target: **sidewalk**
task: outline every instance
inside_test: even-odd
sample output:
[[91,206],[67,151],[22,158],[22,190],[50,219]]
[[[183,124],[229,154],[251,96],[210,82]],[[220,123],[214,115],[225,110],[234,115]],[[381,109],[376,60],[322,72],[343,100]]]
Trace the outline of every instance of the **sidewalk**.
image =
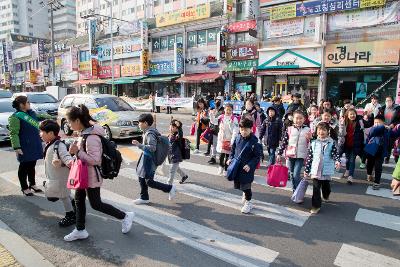
[[32,267],[54,267],[52,263],[51,263],[45,258],[37,251],[26,241],[16,233],[2,221],[0,219],[0,267],[15,267],[19,266]]

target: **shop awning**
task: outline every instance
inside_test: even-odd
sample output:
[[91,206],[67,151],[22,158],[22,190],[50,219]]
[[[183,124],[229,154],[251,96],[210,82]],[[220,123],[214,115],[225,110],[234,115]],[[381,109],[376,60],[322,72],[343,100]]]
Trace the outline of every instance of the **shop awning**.
[[222,76],[218,73],[204,73],[200,74],[189,74],[176,80],[177,83],[209,83],[216,82],[214,81]]
[[273,76],[278,75],[315,75],[319,74],[320,70],[320,69],[315,68],[317,69],[305,69],[287,70],[267,70],[257,71],[257,75],[260,76],[269,75]]
[[71,84],[74,85],[92,85],[105,83],[106,80],[94,79],[90,80],[79,80]]
[[389,66],[387,67],[358,67],[340,68],[326,68],[326,72],[356,72],[373,71],[395,71],[399,70],[399,67],[397,66]]
[[[134,77],[123,77],[114,79],[114,84],[118,85],[119,84],[130,84],[136,82],[137,82],[145,77],[146,76],[136,76]],[[112,79],[106,80],[105,84],[112,84]]]
[[157,76],[145,78],[139,81],[142,82],[146,83],[161,82],[169,82],[180,77],[181,76],[174,75],[172,76]]

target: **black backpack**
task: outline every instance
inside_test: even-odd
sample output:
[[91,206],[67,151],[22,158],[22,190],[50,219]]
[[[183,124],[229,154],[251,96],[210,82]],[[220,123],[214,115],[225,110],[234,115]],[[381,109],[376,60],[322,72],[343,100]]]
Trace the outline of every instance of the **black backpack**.
[[[71,143],[63,141],[64,140],[57,140],[54,142],[54,146],[53,149],[54,153],[56,153],[58,159],[61,159],[59,153],[59,149],[60,143],[63,143],[66,147],[67,151],[68,151],[71,144]],[[61,166],[64,167],[66,166],[63,162]]]
[[[100,166],[95,166],[99,172],[102,178],[107,179],[113,179],[117,177],[119,173],[122,162],[122,158],[121,154],[117,148],[116,142],[111,141],[100,135],[96,135],[100,137],[102,145],[102,158]],[[86,152],[86,143],[87,137],[91,134],[83,135],[82,146]]]

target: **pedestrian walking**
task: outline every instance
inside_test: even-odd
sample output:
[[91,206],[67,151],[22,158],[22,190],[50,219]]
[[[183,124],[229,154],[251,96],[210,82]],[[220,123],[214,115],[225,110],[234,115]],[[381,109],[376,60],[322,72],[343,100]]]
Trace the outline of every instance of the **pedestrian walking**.
[[256,110],[255,119],[256,132],[255,133],[255,134],[257,138],[260,134],[261,130],[263,126],[263,123],[267,117],[264,111],[261,107],[259,102],[255,102],[255,106],[254,104]]
[[101,212],[120,220],[122,224],[122,233],[128,233],[131,229],[134,216],[134,212],[124,212],[117,208],[109,204],[103,202],[101,198],[101,188],[103,180],[98,168],[102,163],[102,157],[103,149],[101,136],[104,136],[104,130],[91,116],[88,109],[85,105],[78,105],[70,108],[67,112],[66,116],[71,129],[80,133],[79,139],[70,146],[69,153],[75,156],[88,165],[88,189],[76,189],[75,194],[76,216],[76,228],[69,234],[64,237],[64,241],[74,241],[80,239],[86,239],[89,235],[85,227],[86,207],[85,201],[87,196],[90,204],[93,209]]
[[334,173],[335,168],[340,169],[340,159],[335,141],[331,138],[329,136],[330,127],[328,123],[324,122],[320,122],[316,127],[317,139],[311,141],[306,162],[304,174],[305,177],[310,177],[313,182],[312,209],[310,211],[311,214],[317,214],[320,210],[322,204],[321,193],[322,188],[322,195],[325,202],[328,202],[331,191],[330,183],[331,177]]
[[219,125],[218,120],[217,118],[224,113],[223,98],[218,96],[215,100],[215,108],[210,110],[209,115],[210,119],[210,123],[209,126],[212,132],[212,137],[209,143],[208,144],[206,153],[203,155],[208,156],[212,155],[211,156],[210,161],[209,159],[208,164],[212,164],[210,165],[216,164],[217,148],[216,150],[218,139]]
[[137,147],[143,151],[139,159],[136,170],[139,180],[141,190],[140,193],[140,197],[133,202],[137,205],[146,204],[150,203],[148,191],[148,187],[156,189],[164,192],[169,194],[169,200],[171,200],[175,197],[176,193],[176,189],[175,185],[167,184],[162,183],[154,180],[155,171],[157,166],[156,166],[154,158],[156,153],[161,153],[161,151],[157,151],[157,143],[161,135],[156,128],[152,127],[154,120],[152,115],[148,113],[142,113],[138,119],[140,128],[143,132],[143,143],[141,144],[136,140],[132,140],[132,144]]
[[277,151],[277,156],[276,161],[281,162],[283,154],[288,158],[288,161],[290,176],[293,182],[293,192],[296,189],[301,179],[300,174],[302,168],[305,160],[307,156],[308,146],[311,139],[311,131],[309,127],[304,124],[305,120],[305,114],[300,110],[295,110],[293,113],[293,126],[288,127],[285,133],[283,134],[281,143]]
[[260,132],[259,139],[267,148],[269,155],[269,160],[268,165],[272,165],[275,164],[275,156],[276,150],[279,145],[280,139],[281,141],[283,122],[279,119],[277,110],[272,106],[267,109],[267,116],[262,125],[262,128]]
[[285,114],[285,109],[283,105],[280,97],[276,96],[274,96],[271,101],[272,103],[272,107],[276,110],[278,118],[280,118],[281,121]]
[[40,135],[42,139],[46,144],[44,151],[45,183],[44,182],[45,191],[45,195],[49,201],[54,202],[60,200],[63,204],[65,212],[65,217],[59,221],[59,227],[67,227],[75,224],[76,218],[74,210],[75,203],[70,194],[70,191],[67,187],[67,182],[70,168],[73,162],[73,158],[68,151],[66,144],[62,142],[59,136],[60,127],[56,121],[50,120],[46,120],[41,122],[39,127],[40,131]]
[[291,98],[292,98],[292,103],[290,103],[286,111],[286,115],[288,113],[292,113],[297,110],[303,111],[304,117],[306,113],[306,109],[305,107],[301,101],[301,95],[298,93],[294,93],[296,94],[293,94]]
[[334,118],[331,112],[331,109],[324,109],[320,117],[316,118],[310,125],[311,131],[313,135],[313,139],[317,139],[317,133],[316,128],[317,130],[317,125],[322,122],[328,123],[329,127],[329,135],[336,143],[338,140],[338,132],[339,128],[338,125],[338,121],[335,116]]
[[[40,139],[38,126],[39,126],[38,120],[35,113],[31,108],[27,96],[17,96],[12,103],[13,108],[17,111],[9,117],[9,126],[11,145],[15,152],[19,163],[18,172],[18,176],[22,193],[26,196],[33,196],[32,191],[36,193],[40,193],[43,191],[37,187],[35,179],[35,168],[37,160],[42,159],[43,157],[43,148],[41,139]],[[28,186],[27,179],[29,183]]]
[[175,175],[176,171],[181,177],[180,184],[184,183],[188,179],[188,175],[183,172],[179,165],[183,160],[182,151],[184,143],[182,126],[182,122],[176,120],[172,120],[170,124],[170,135],[169,133],[170,150],[168,155],[168,159],[170,166],[169,177],[168,184],[172,185]]
[[197,112],[195,121],[196,131],[196,145],[195,149],[194,154],[196,154],[200,153],[199,149],[200,143],[200,137],[202,133],[206,130],[209,125],[209,115],[208,113],[206,101],[204,99],[200,98],[197,102],[196,108]]
[[227,163],[229,166],[234,158],[239,160],[236,174],[233,178],[234,188],[243,191],[242,201],[244,205],[241,210],[241,212],[246,214],[251,212],[253,205],[251,200],[252,198],[252,194],[251,185],[254,179],[254,174],[256,167],[260,161],[262,154],[262,149],[261,144],[258,143],[258,138],[252,133],[253,121],[248,118],[243,118],[239,124],[239,131],[240,133],[236,138],[232,145],[232,152]]

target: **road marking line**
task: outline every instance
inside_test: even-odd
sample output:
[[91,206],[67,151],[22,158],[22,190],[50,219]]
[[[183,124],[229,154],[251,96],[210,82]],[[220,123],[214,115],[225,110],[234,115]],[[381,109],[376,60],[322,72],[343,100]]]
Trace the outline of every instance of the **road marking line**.
[[393,230],[398,231],[400,231],[400,217],[392,215],[374,211],[366,209],[363,209],[359,208],[355,218],[355,221],[361,222]]
[[392,190],[391,189],[381,188],[378,190],[373,190],[371,185],[367,189],[366,194],[371,195],[377,196],[390,199],[399,200],[400,200],[400,196],[393,196]]
[[343,244],[334,262],[335,266],[346,267],[391,267],[400,266],[400,260],[370,251],[346,244]]
[[[278,252],[237,238],[185,219],[168,213],[153,207],[146,205],[139,206],[131,204],[133,200],[102,188],[102,200],[125,210],[135,210],[135,222],[191,247],[228,263],[238,266],[268,266],[279,256]],[[1,179],[12,182],[15,186],[19,186],[16,171],[0,174]]]
[[[251,212],[255,215],[262,217],[279,221],[297,226],[302,227],[310,216],[310,213],[267,202],[258,201],[253,199],[254,208]],[[177,189],[179,193],[187,195],[213,203],[240,211],[242,204],[242,197],[237,195],[232,194],[206,187],[193,184],[179,184]],[[167,177],[160,175],[155,175],[156,180],[167,184],[168,179]],[[137,180],[136,172],[130,176]]]
[[134,150],[128,147],[120,147],[118,149],[123,157],[123,159],[127,162],[129,162],[138,161],[140,157],[141,152],[137,149]]

